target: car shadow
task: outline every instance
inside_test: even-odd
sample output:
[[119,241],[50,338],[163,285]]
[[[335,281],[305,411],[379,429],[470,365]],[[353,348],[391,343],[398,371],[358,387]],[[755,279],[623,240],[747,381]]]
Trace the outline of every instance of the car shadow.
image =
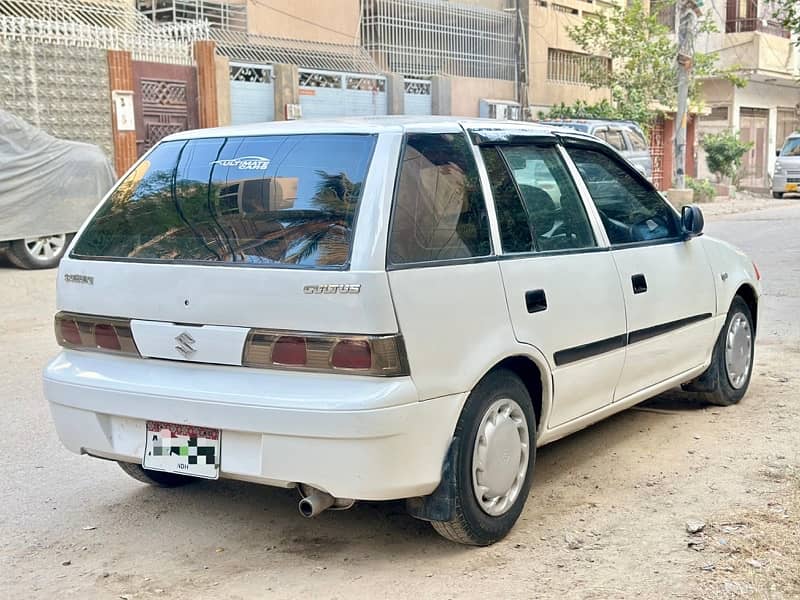
[[[228,480],[214,482],[199,481],[185,487],[169,489],[141,487],[128,498],[128,503],[139,505],[137,511],[146,522],[139,523],[147,530],[149,519],[153,526],[166,526],[179,532],[193,532],[199,523],[213,523],[217,544],[233,552],[266,551],[301,555],[307,559],[320,560],[339,554],[350,546],[373,546],[385,549],[374,556],[383,558],[388,548],[397,559],[407,555],[419,555],[420,551],[446,557],[470,550],[440,538],[428,524],[406,515],[403,501],[375,502],[360,502],[347,511],[327,511],[314,519],[307,519],[298,514],[298,491]],[[645,442],[650,435],[647,430],[659,423],[658,414],[664,414],[665,427],[672,427],[670,414],[689,414],[703,409],[705,404],[672,390],[633,408],[539,449],[532,495],[543,497],[569,483],[577,471],[588,469],[587,463],[597,462],[605,454],[612,456],[616,450],[638,436]]]

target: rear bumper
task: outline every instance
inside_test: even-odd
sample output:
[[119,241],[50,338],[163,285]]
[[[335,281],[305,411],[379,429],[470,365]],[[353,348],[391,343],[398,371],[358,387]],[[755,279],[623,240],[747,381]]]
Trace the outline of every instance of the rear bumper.
[[120,461],[142,462],[147,419],[221,429],[221,476],[280,486],[304,483],[321,489],[337,497],[370,500],[396,499],[428,494],[438,485],[443,461],[465,397],[463,393],[420,402],[411,378],[375,378],[271,372],[235,367],[116,357],[86,352],[63,351],[45,368],[44,388],[59,437],[69,450]]

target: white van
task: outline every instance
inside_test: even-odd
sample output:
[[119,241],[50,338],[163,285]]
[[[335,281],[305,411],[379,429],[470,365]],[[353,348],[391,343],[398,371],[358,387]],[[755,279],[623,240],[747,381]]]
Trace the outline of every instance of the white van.
[[746,392],[752,371],[760,285],[758,272],[744,253],[702,234],[703,216],[695,206],[675,212],[641,174],[604,142],[574,131],[495,121],[396,118],[276,123],[187,132],[167,137],[133,167],[82,227],[60,267],[55,332],[63,351],[45,368],[44,385],[59,436],[71,451],[115,461],[138,480],[166,487],[220,477],[301,489],[300,511],[307,516],[363,500],[406,499],[410,514],[432,522],[439,533],[461,543],[485,545],[504,537],[521,514],[533,477],[535,449],[680,384],[720,406],[738,402]]

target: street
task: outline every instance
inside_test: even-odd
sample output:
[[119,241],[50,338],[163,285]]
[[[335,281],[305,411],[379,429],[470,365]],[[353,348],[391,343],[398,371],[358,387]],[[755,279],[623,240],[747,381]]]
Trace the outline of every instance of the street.
[[[56,271],[22,271],[0,262],[0,355],[4,410],[0,414],[0,477],[0,561],[2,598],[282,598],[479,597],[528,598],[800,598],[800,449],[797,444],[800,427],[800,235],[800,199],[779,208],[707,218],[706,232],[739,245],[758,265],[764,285],[754,377],[743,403],[729,408],[709,407],[673,391],[540,450],[532,491],[520,521],[505,540],[489,548],[464,548],[441,539],[427,524],[406,516],[400,503],[363,503],[346,512],[328,512],[310,521],[298,515],[296,492],[231,481],[204,482],[178,489],[154,489],[128,478],[116,464],[68,453],[57,439],[41,389],[41,368],[57,351],[52,325]],[[696,535],[687,533],[687,520],[706,524]]]

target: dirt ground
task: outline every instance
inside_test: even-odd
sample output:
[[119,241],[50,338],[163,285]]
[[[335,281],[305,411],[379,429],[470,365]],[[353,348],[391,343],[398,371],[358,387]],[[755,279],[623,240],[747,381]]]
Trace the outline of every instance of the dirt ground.
[[769,275],[752,383],[744,402],[731,408],[708,407],[673,391],[539,450],[533,488],[520,521],[507,539],[489,548],[463,548],[440,539],[427,524],[408,518],[398,503],[366,503],[345,512],[328,512],[311,521],[298,516],[296,493],[237,482],[202,482],[176,490],[153,489],[128,479],[115,464],[68,454],[57,441],[40,388],[40,368],[56,351],[51,332],[54,287],[53,272],[24,272],[0,265],[0,285],[5,301],[0,307],[0,382],[5,393],[0,440],[0,503],[0,598],[103,598],[136,600],[158,598],[556,598],[560,599],[683,598],[689,599],[800,598],[800,339],[795,330],[796,316],[782,308],[797,300],[799,267],[785,252],[797,252],[800,206],[789,211],[710,218],[712,229],[735,236],[755,223],[768,222],[775,232],[743,243],[759,244],[759,267]]

